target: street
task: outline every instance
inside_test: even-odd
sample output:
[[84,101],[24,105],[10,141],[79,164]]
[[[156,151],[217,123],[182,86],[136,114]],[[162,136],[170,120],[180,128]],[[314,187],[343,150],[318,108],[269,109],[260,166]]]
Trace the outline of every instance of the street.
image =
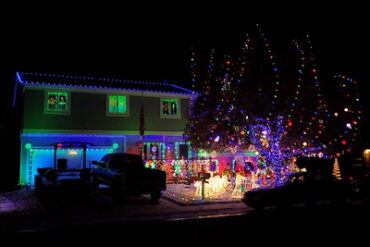
[[109,241],[121,239],[123,235],[128,239],[139,241],[177,240],[184,239],[188,241],[199,240],[230,240],[261,241],[265,242],[274,241],[316,241],[324,239],[332,242],[355,239],[359,241],[367,238],[368,224],[370,217],[368,200],[348,202],[341,206],[335,206],[330,202],[319,202],[313,207],[301,204],[286,208],[269,207],[262,211],[255,211],[241,202],[208,204],[183,206],[162,198],[158,204],[151,203],[148,196],[132,197],[127,197],[124,202],[118,204],[113,202],[109,196],[109,190],[101,190],[89,198],[71,194],[65,195],[61,194],[49,197],[40,202],[31,189],[2,194],[0,198],[0,234],[6,236],[20,236],[30,238],[42,238],[56,236],[67,236],[59,241],[67,241],[72,236],[78,239],[83,239],[91,241],[102,241],[109,236]]

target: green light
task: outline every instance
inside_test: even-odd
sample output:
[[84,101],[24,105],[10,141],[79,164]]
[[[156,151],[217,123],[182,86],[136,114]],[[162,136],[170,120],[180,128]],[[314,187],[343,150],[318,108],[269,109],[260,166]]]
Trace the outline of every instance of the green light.
[[198,152],[198,157],[208,157],[209,156],[208,152],[202,149],[201,148]]
[[115,149],[117,149],[119,146],[119,144],[117,143],[115,143],[111,146]]
[[151,146],[152,145],[157,145],[160,151],[160,153],[159,152],[158,150],[158,154],[162,155],[161,156],[162,159],[166,158],[165,157],[166,145],[163,143],[148,142],[144,142],[144,146],[147,145],[148,145],[149,149]]
[[28,143],[26,144],[25,145],[26,150],[27,149],[31,149],[32,148],[32,144]]

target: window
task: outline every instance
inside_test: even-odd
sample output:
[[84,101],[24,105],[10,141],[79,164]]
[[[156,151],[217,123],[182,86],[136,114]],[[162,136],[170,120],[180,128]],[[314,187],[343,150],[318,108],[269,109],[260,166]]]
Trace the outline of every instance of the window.
[[190,142],[175,142],[175,153],[176,159],[188,159],[192,158],[192,151],[190,146]]
[[182,159],[186,159],[190,158],[188,156],[189,150],[188,150],[189,148],[187,144],[179,144],[179,158]]
[[106,98],[108,98],[107,107],[108,108],[107,111],[108,115],[113,116],[128,116],[128,98],[127,96],[119,95],[110,95]]
[[144,143],[144,151],[143,149],[144,155],[144,159],[164,159],[165,157],[165,149],[166,151],[165,144],[163,143]]
[[180,118],[180,106],[179,99],[169,98],[161,98],[161,118]]
[[70,108],[70,100],[69,93],[67,92],[55,92],[57,91],[50,92],[50,91],[46,93],[45,113],[65,114],[69,114]]

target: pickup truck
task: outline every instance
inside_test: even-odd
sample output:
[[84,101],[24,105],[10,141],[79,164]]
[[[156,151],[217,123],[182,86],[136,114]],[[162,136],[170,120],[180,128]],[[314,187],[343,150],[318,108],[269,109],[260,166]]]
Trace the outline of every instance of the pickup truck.
[[140,156],[138,155],[123,153],[114,153],[103,156],[99,162],[94,161],[95,166],[92,170],[92,183],[95,188],[98,188],[100,184],[108,185],[112,190],[114,199],[122,199],[124,195],[140,195],[149,193],[153,202],[158,202],[161,196],[162,191],[166,189],[166,175],[164,171],[145,168],[144,164]]

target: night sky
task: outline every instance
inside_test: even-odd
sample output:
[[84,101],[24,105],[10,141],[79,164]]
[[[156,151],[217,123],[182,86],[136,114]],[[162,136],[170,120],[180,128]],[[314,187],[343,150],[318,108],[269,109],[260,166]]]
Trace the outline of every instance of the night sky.
[[324,6],[321,2],[309,1],[295,5],[270,5],[266,2],[259,5],[246,3],[224,4],[207,1],[201,3],[181,2],[174,3],[139,4],[133,5],[101,5],[97,3],[90,3],[86,5],[67,4],[38,6],[33,4],[15,6],[7,13],[11,18],[2,17],[3,31],[2,59],[4,63],[1,74],[2,100],[6,101],[5,105],[10,105],[13,78],[15,71],[44,72],[83,75],[110,76],[136,80],[160,81],[165,79],[185,86],[189,85],[190,77],[189,64],[190,46],[194,47],[205,54],[212,48],[224,52],[239,48],[242,43],[244,34],[250,32],[258,22],[271,40],[273,50],[283,56],[292,39],[302,38],[307,34],[311,35],[322,76],[332,75],[336,73],[346,74],[360,81],[364,93],[369,91],[368,59],[370,54],[366,12],[367,8],[355,2]]

